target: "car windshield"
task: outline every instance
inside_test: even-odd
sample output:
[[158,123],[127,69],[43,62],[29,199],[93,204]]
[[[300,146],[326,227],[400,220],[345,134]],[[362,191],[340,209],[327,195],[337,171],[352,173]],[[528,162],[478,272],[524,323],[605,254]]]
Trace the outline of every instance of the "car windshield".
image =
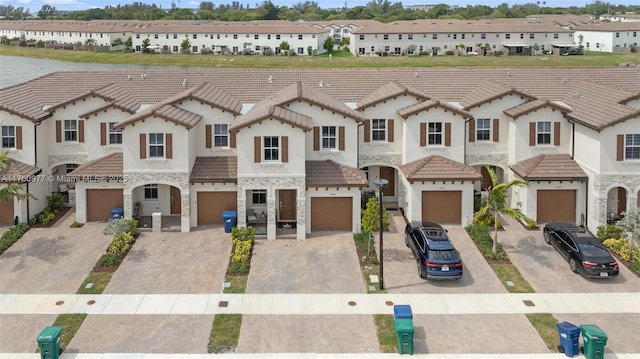
[[581,252],[587,257],[608,257],[609,253],[603,248],[590,244],[579,244],[578,246]]
[[432,260],[439,260],[444,261],[453,260],[457,260],[458,256],[455,250],[429,250],[429,259]]

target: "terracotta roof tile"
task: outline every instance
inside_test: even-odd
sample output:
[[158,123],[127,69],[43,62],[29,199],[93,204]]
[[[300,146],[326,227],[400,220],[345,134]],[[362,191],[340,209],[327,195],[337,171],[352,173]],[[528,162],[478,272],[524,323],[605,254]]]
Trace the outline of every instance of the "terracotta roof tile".
[[331,160],[326,160],[322,161],[307,161],[305,165],[306,179],[306,183],[307,187],[366,187],[368,183],[365,172],[360,170],[337,163]]
[[577,162],[571,158],[569,154],[543,154],[519,162],[509,167],[522,178],[526,180],[560,180],[583,179],[588,177]]
[[565,114],[572,111],[572,109],[565,105],[552,102],[548,100],[533,100],[535,101],[530,101],[503,111],[507,115],[515,119],[519,117],[535,111],[541,108],[550,107],[558,110]]
[[[493,80],[487,80],[483,82],[482,86],[477,87],[463,97],[460,101],[460,103],[464,108],[468,110],[472,108],[505,96],[511,94],[515,94],[526,97],[530,99],[535,99],[526,93],[520,92],[515,88]],[[513,76],[511,70],[505,70],[504,72],[505,76],[509,78]]]
[[470,113],[464,110],[455,107],[445,102],[442,102],[438,100],[426,100],[428,101],[421,102],[399,110],[397,111],[400,116],[406,119],[410,116],[428,109],[435,107],[440,107],[453,112],[455,114],[460,114],[464,119],[472,117]]
[[158,117],[183,126],[189,129],[193,128],[202,118],[202,115],[196,114],[194,113],[163,102],[133,115],[126,120],[117,124],[117,128],[123,128],[129,125],[150,117]]
[[116,152],[94,160],[84,163],[68,174],[67,177],[85,177],[87,178],[106,177],[110,178],[115,177],[123,177],[123,154],[120,152]]
[[237,183],[237,156],[218,156],[216,157],[196,157],[191,173],[190,182],[195,183],[209,183],[213,182],[232,183]]
[[409,182],[420,181],[449,180],[480,180],[482,177],[475,169],[464,164],[438,155],[433,155],[400,166],[401,170]]
[[374,91],[357,102],[357,109],[360,110],[392,98],[405,95],[409,95],[417,97],[421,101],[429,98],[427,96],[417,90],[411,89],[395,80],[393,80]]
[[39,168],[11,158],[9,158],[6,163],[6,168],[0,169],[0,183],[22,183],[26,182],[31,181],[30,176],[34,176],[39,174],[43,171]]
[[267,102],[262,102],[255,106],[246,114],[236,117],[229,130],[233,132],[242,128],[267,119],[276,119],[290,124],[300,128],[304,131],[310,131],[312,128],[312,118]]

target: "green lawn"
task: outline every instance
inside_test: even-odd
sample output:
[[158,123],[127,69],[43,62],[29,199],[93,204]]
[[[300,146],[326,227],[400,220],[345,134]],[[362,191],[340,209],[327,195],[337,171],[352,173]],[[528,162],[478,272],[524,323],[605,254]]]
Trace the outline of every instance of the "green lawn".
[[552,314],[548,313],[534,313],[532,314],[528,314],[526,315],[532,325],[536,330],[542,339],[550,350],[556,352],[560,343],[558,331],[556,325],[558,321]]
[[62,314],[57,317],[52,326],[62,326],[63,328],[61,334],[60,343],[60,347],[63,351],[79,329],[87,315],[88,314],[82,313],[84,314]]
[[218,314],[215,315],[210,334],[208,349],[209,353],[221,353],[231,351],[237,347],[239,339],[241,325],[242,323],[242,314]]
[[[83,282],[78,290],[77,290],[76,294],[102,294],[104,290],[109,283],[114,273],[108,272],[91,272],[88,276]],[[87,289],[87,284],[92,283],[91,287]]]
[[495,273],[507,290],[511,293],[534,293],[534,290],[521,274],[517,268],[517,267],[512,264],[492,264],[491,266]]
[[375,314],[374,317],[374,322],[377,330],[377,334],[380,347],[380,350],[385,353],[393,353],[397,352],[397,342],[395,330],[394,325],[394,319],[393,315],[389,314]]

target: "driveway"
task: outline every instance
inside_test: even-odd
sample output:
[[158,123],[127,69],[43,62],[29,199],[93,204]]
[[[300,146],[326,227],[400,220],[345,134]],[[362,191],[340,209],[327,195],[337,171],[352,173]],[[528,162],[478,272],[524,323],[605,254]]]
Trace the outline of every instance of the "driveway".
[[10,293],[19,294],[42,294],[75,293],[110,243],[111,237],[102,233],[106,223],[88,223],[80,228],[69,228],[75,217],[75,212],[71,210],[51,228],[33,228],[28,231],[4,253],[0,257],[0,292],[6,294]]
[[[390,211],[390,230],[384,233],[384,279],[387,292],[392,293],[414,294],[419,293],[506,293],[506,290],[497,278],[493,271],[470,238],[463,227],[459,225],[453,225],[445,226],[448,231],[451,240],[460,253],[464,266],[464,275],[459,280],[447,281],[423,280],[418,275],[416,261],[410,249],[405,245],[404,238],[405,220],[399,211]],[[380,237],[376,235],[377,241]]]
[[537,292],[561,293],[566,292],[572,293],[617,292],[640,292],[640,279],[625,266],[620,263],[620,274],[617,278],[597,279],[588,279],[570,271],[568,263],[555,249],[552,245],[548,245],[544,241],[542,229],[535,231],[526,230],[518,223],[509,218],[503,220],[506,231],[499,232],[499,240],[509,255],[511,262],[516,265],[525,278]]

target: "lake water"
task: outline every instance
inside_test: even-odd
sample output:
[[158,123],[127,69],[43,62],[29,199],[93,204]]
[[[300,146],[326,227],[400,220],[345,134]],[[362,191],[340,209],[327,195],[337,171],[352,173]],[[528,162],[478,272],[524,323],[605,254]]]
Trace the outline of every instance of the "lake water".
[[0,55],[0,88],[3,88],[14,85],[57,71],[106,71],[123,70],[182,69],[190,67],[170,66],[161,66],[104,64],[67,62],[63,61],[12,56],[6,56]]

